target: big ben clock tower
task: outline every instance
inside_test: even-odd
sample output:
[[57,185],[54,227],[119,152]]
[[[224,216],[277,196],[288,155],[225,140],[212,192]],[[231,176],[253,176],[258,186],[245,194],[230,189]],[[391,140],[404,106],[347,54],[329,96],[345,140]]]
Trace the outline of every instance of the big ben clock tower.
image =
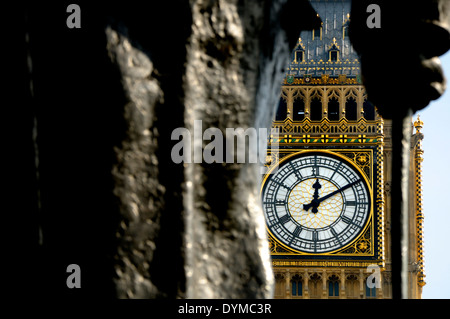
[[[321,28],[302,32],[293,53],[281,91],[280,102],[273,126],[280,133],[270,138],[269,143],[279,145],[277,149],[269,148],[267,159],[268,172],[263,177],[261,193],[276,282],[275,298],[330,298],[334,299],[351,298],[391,298],[390,273],[390,205],[386,199],[389,195],[390,175],[390,122],[379,117],[375,108],[369,100],[360,79],[360,64],[357,54],[353,50],[347,33],[350,16],[350,1],[310,1],[322,20]],[[421,249],[418,255],[419,271],[413,274],[417,288],[413,297],[419,297],[423,282],[422,237],[421,220],[417,220],[419,236],[414,249]],[[421,150],[413,149],[412,156],[420,164],[417,156],[422,154]],[[413,166],[412,173],[420,181],[420,171],[415,171]],[[413,208],[421,207],[415,196]]]

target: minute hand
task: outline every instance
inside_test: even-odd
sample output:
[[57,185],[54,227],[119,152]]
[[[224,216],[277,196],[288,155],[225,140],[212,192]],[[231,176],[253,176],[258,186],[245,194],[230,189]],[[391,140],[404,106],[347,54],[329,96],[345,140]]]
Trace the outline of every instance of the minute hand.
[[323,197],[317,199],[318,204],[319,203],[337,194],[350,187],[351,187],[357,183],[361,181],[362,180],[358,180],[356,181],[351,183],[346,185],[347,186],[342,187],[339,189]]

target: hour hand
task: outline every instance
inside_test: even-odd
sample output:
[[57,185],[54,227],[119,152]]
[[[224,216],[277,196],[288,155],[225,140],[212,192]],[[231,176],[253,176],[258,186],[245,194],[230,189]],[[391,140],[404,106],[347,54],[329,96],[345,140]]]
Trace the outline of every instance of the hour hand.
[[318,179],[316,179],[316,181],[312,186],[315,190],[314,192],[313,199],[318,199],[319,195],[318,196],[318,191],[321,187],[321,184],[320,184]]
[[304,210],[307,211],[312,207],[312,211],[313,213],[317,213],[318,211],[317,207],[318,207],[320,203],[318,200],[318,196],[319,198],[318,192],[321,187],[321,185],[318,179],[316,179],[316,181],[312,186],[315,190],[313,196],[313,200],[308,204],[304,204],[303,207]]
[[317,209],[318,205],[317,200],[312,200],[311,203],[307,204],[304,204],[303,207],[304,210],[307,211],[312,207],[313,207],[312,212],[317,212]]

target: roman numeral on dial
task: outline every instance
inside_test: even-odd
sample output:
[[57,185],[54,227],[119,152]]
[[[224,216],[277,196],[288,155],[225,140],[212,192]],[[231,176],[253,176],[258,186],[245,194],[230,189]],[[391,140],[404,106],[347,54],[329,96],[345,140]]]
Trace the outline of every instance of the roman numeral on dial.
[[345,223],[350,224],[352,223],[352,220],[346,216],[342,216],[342,219]]
[[302,229],[302,228],[301,226],[297,226],[294,230],[292,234],[293,234],[293,236],[297,237],[300,233]]
[[283,205],[287,204],[286,203],[284,200],[276,200],[274,201],[265,201],[262,203],[266,205],[268,204]]
[[290,163],[289,161],[289,164],[291,168],[294,172],[298,180],[301,180],[302,179],[302,175],[300,173],[294,166],[291,161]]
[[289,222],[291,218],[290,218],[289,214],[286,214],[279,218],[279,222],[282,224],[284,224],[288,222],[288,220]]
[[288,190],[290,190],[290,187],[287,186],[283,183],[279,181],[273,180],[273,184],[274,183]]

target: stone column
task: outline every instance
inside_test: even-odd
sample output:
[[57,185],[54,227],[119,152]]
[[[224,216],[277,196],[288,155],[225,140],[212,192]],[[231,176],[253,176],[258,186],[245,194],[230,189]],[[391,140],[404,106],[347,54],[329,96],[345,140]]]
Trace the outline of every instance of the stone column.
[[364,99],[364,90],[362,86],[360,86],[356,88],[357,94],[357,100],[356,98],[357,106],[357,120],[360,120],[363,116],[364,111],[363,107]]
[[364,270],[362,269],[360,269],[359,278],[360,285],[360,289],[359,294],[361,299],[364,299],[365,293],[365,285],[364,274]]
[[309,299],[309,276],[308,269],[305,269],[304,272],[304,299]]
[[343,269],[341,269],[340,280],[341,285],[339,298],[342,299],[346,299],[346,281],[345,270]]
[[310,88],[306,88],[305,91],[305,118],[311,119],[310,118],[311,102],[311,93],[312,89]]
[[292,120],[293,120],[293,103],[294,99],[293,98],[294,90],[290,88],[288,89],[287,90],[287,117]]
[[291,277],[290,271],[288,268],[285,273],[285,287],[286,299],[291,299],[292,297]]
[[339,93],[339,120],[341,120],[344,116],[345,118],[345,104],[346,100],[345,95],[345,87],[339,87],[338,91]]
[[327,299],[328,297],[327,280],[327,273],[326,269],[323,269],[322,274],[322,299]]
[[328,91],[330,90],[325,87],[324,87],[320,89],[322,93],[322,118],[328,118],[329,113],[328,112]]

